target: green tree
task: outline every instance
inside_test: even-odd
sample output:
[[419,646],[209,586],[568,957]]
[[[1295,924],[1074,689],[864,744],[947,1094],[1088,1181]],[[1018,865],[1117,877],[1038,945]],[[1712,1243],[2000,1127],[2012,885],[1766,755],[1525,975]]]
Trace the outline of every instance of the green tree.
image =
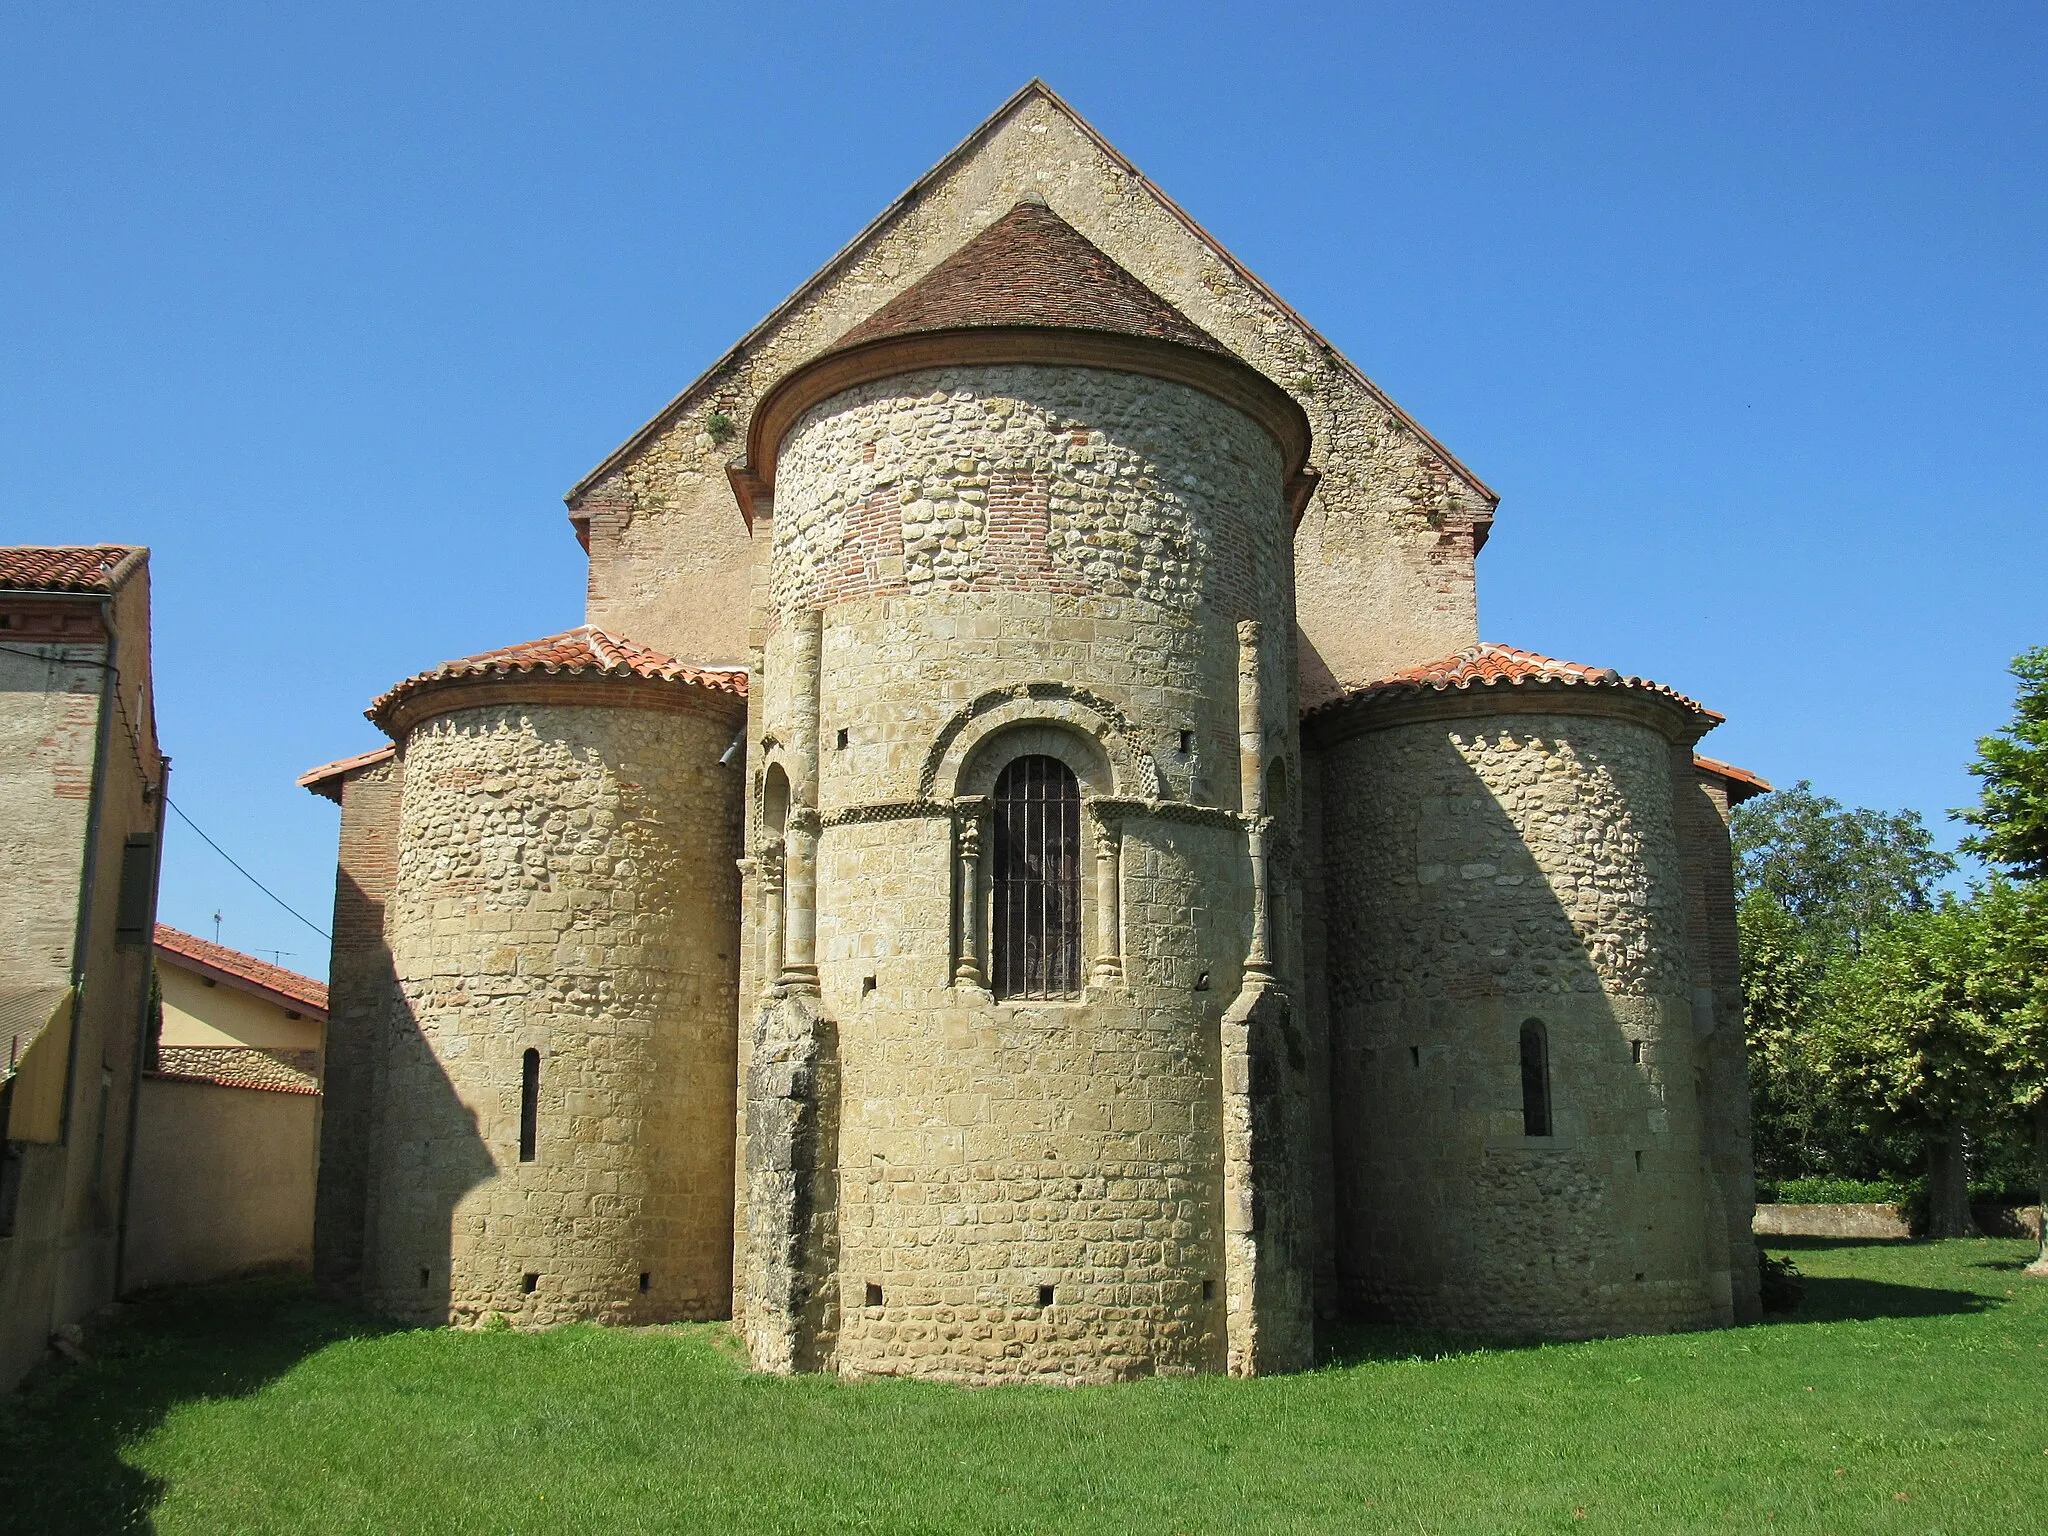
[[[1980,739],[1971,771],[1982,780],[1979,806],[1954,813],[1977,831],[1962,846],[2000,868],[2009,879],[1991,881],[1983,897],[1996,939],[2008,997],[1996,1029],[1995,1045],[2009,1101],[2032,1120],[2037,1195],[2048,1213],[2048,647],[2035,647],[2016,657],[2010,669],[2018,684],[2013,720],[1999,732]],[[2048,1222],[2044,1222],[2044,1243],[2034,1271],[2048,1274]]]
[[1915,911],[1868,937],[1861,951],[1834,968],[1808,1045],[1809,1059],[1866,1134],[1907,1133],[1921,1144],[1926,1159],[1929,1234],[1938,1238],[1972,1235],[1964,1138],[1984,1123],[1998,1102],[1998,1030],[2008,1005],[1998,939],[1981,901],[1945,897],[1935,908]]
[[2007,727],[1978,741],[1978,758],[1969,769],[1982,780],[1979,806],[1954,813],[1978,831],[1962,845],[2030,886],[2048,883],[2048,645],[2026,651],[2015,659],[2010,670],[2019,683],[2014,718]]
[[1768,1180],[1823,1173],[1861,1177],[1896,1169],[1895,1131],[1873,1131],[1831,1088],[1809,1048],[1811,1034],[1826,1003],[1830,974],[1857,956],[1868,939],[1912,913],[1929,909],[1935,882],[1955,867],[1915,813],[1847,808],[1803,782],[1738,807],[1732,820],[1752,1091],[1752,1133],[1759,1174]]
[[1955,859],[1939,850],[1917,812],[1845,808],[1839,801],[1815,793],[1809,780],[1737,807],[1731,821],[1738,896],[1764,895],[1797,921],[1816,954],[1827,959],[1857,952],[1867,938],[1907,912],[1928,909],[1936,883],[1955,869]]

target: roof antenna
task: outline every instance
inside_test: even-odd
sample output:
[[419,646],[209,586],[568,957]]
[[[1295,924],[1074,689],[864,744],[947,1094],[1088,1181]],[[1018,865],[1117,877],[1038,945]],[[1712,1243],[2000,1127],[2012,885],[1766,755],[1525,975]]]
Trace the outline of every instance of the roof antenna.
[[219,944],[221,931],[222,913],[218,910],[211,916],[215,929],[214,943]]

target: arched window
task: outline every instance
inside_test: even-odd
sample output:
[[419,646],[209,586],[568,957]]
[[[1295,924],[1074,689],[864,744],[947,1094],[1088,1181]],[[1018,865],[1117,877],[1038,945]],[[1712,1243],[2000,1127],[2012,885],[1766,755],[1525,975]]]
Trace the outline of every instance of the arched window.
[[540,1055],[538,1050],[530,1048],[524,1052],[522,1063],[519,1160],[524,1163],[534,1161],[536,1157]]
[[1523,1024],[1520,1031],[1520,1060],[1524,1129],[1524,1134],[1533,1137],[1546,1137],[1552,1134],[1546,1034],[1542,1022],[1532,1019]]
[[993,796],[993,861],[992,983],[996,997],[1032,999],[1075,995],[1081,986],[1080,897],[1081,880],[1080,789],[1074,773],[1057,758],[1035,754],[1011,760],[998,779]]

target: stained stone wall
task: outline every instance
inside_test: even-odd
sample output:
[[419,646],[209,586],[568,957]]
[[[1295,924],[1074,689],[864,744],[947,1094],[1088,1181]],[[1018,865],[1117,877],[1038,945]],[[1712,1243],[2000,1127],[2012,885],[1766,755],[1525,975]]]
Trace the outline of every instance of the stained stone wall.
[[[835,1293],[827,1369],[962,1379],[1100,1379],[1224,1368],[1227,1350],[1220,1021],[1239,988],[1251,923],[1251,877],[1240,801],[1237,620],[1255,618],[1283,641],[1262,652],[1273,755],[1298,752],[1284,638],[1293,632],[1280,456],[1270,438],[1233,410],[1190,388],[1090,370],[1019,366],[934,371],[847,391],[807,413],[785,443],[776,480],[770,610],[752,766],[754,780],[809,728],[793,725],[816,698],[817,974],[838,1057]],[[1046,751],[1074,764],[1084,792],[1083,950],[1091,985],[1073,1001],[996,1003],[984,988],[960,983],[962,833],[1005,760]],[[815,668],[808,676],[801,610],[823,607]],[[1110,859],[1116,919],[1106,923],[1100,859]]]
[[[1617,706],[1611,718],[1575,713],[1416,720],[1334,739],[1322,762],[1335,1102],[1361,1108],[1334,1118],[1336,1264],[1345,1299],[1359,1311],[1421,1323],[1564,1336],[1705,1326],[1730,1320],[1725,1230],[1715,1217],[1706,1168],[1670,742],[1650,709]],[[1519,1037],[1532,1018],[1547,1034],[1553,1135],[1524,1135]]]
[[[553,702],[519,703],[518,685],[418,724],[407,739],[397,878],[385,922],[399,994],[376,1072],[364,1292],[370,1306],[417,1322],[474,1321],[494,1311],[525,1325],[580,1319],[633,1322],[724,1317],[729,1309],[739,776],[716,762],[736,727],[739,701],[676,687],[666,707],[600,707],[614,679],[579,684],[589,703],[562,703],[561,684],[536,684]],[[522,1061],[529,1048],[540,1053],[536,1156],[520,1162]]]

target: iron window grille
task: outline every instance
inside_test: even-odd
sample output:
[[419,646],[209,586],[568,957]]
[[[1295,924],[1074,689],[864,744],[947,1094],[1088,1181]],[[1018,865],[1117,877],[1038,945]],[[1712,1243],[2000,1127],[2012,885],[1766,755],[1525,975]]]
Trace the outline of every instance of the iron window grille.
[[1081,991],[1081,794],[1075,775],[1056,757],[1033,755],[1016,758],[1003,770],[993,793],[993,860],[992,985],[997,998],[1029,1000],[1076,996]]

